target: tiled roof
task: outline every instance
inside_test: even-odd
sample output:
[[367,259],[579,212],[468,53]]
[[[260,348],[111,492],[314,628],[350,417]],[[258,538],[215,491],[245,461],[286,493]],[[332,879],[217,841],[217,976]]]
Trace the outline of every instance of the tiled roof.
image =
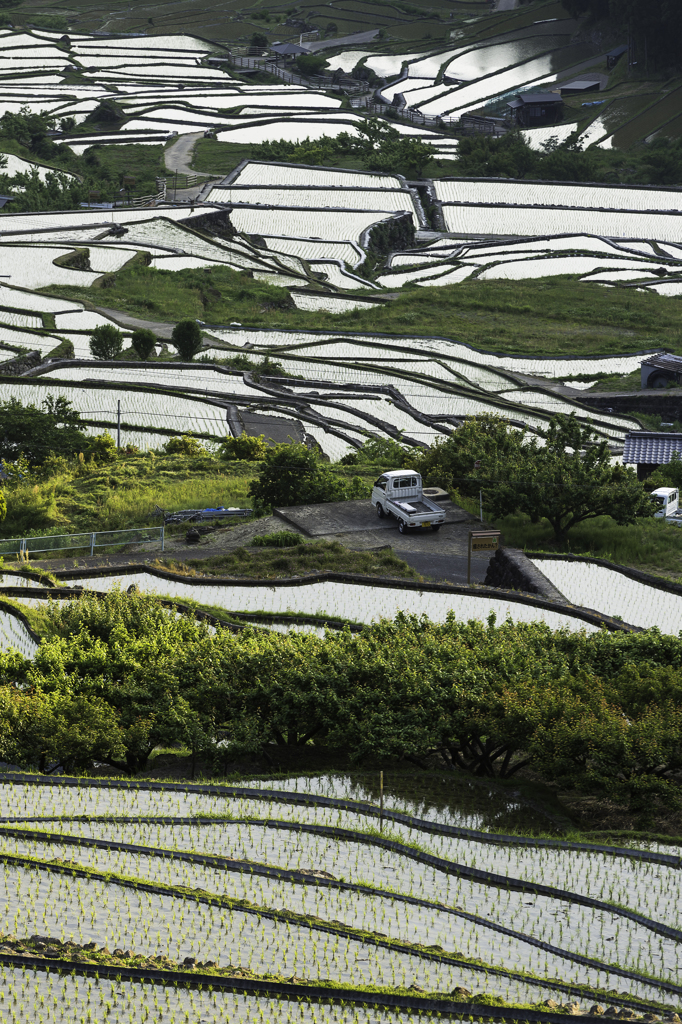
[[561,96],[556,93],[539,93],[534,93],[518,94],[518,98],[520,98],[524,104],[561,103],[563,102]]
[[641,365],[646,366],[653,366],[659,368],[667,369],[673,372],[682,372],[682,357],[669,354],[656,354],[643,360]]
[[665,464],[671,461],[672,453],[676,451],[682,456],[682,434],[674,433],[639,432],[628,434],[624,440],[623,462],[631,464]]

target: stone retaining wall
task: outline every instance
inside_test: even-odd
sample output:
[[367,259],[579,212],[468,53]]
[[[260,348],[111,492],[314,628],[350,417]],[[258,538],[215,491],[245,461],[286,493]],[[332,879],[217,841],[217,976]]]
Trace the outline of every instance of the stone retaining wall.
[[485,585],[501,589],[521,591],[539,595],[549,600],[566,603],[566,599],[531,561],[522,550],[510,548],[499,548],[491,558],[485,580]]

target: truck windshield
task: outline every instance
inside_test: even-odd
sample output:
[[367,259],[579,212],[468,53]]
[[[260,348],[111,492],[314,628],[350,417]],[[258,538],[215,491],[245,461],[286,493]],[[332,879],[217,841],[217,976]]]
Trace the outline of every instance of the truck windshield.
[[666,497],[659,495],[651,495],[651,499],[657,507],[661,508],[665,506],[666,502]]
[[374,487],[384,490],[386,489],[387,477],[381,477],[374,483]]

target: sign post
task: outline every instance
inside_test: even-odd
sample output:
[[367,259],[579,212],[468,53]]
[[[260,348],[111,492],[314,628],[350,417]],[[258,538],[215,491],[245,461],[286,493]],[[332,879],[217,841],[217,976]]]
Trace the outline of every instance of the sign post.
[[489,530],[487,531],[469,531],[468,558],[467,584],[470,585],[471,565],[471,557],[472,551],[497,551],[499,546],[501,535],[500,531]]

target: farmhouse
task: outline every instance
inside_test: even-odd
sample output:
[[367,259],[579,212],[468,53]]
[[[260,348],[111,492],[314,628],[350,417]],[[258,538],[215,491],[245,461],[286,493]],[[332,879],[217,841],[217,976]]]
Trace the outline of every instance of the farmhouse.
[[682,433],[637,431],[627,434],[624,441],[623,463],[636,465],[638,479],[643,480],[653,472],[658,466],[669,463],[673,457],[674,452],[682,459]]
[[536,93],[517,94],[507,105],[510,109],[512,116],[518,124],[528,127],[536,127],[554,124],[560,120],[563,112],[563,102],[560,93]]
[[663,353],[651,356],[641,362],[641,389],[652,388],[664,388],[673,383],[680,383],[682,379],[682,357]]

